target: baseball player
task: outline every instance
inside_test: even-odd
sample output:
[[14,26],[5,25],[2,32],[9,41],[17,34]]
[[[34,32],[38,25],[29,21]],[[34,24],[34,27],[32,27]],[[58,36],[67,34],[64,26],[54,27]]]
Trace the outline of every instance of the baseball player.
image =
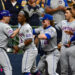
[[[66,61],[67,60],[65,56],[66,49],[65,51],[66,47],[66,45],[72,36],[66,33],[68,31],[70,31],[75,32],[75,20],[73,16],[72,17],[72,13],[71,10],[72,12],[71,8],[67,8],[65,15],[66,20],[61,21],[60,23],[56,25],[56,29],[57,28],[62,30],[62,39],[60,44],[58,44],[58,47],[61,47],[61,55],[60,59],[61,65],[61,75],[67,75],[68,73],[67,69],[68,71],[67,67],[68,69],[68,65]],[[65,59],[66,59],[66,60],[65,61]]]
[[25,75],[31,75],[31,69],[36,58],[38,52],[36,47],[34,43],[34,37],[33,39],[32,29],[30,25],[28,23],[28,18],[29,16],[27,12],[23,10],[21,10],[18,15],[18,21],[21,25],[21,27],[19,33],[19,45],[18,46],[14,46],[15,52],[17,52],[20,48],[24,50],[24,54],[22,60],[22,73]]
[[12,68],[8,57],[6,53],[7,45],[9,38],[13,38],[15,36],[15,32],[17,32],[12,30],[12,28],[7,24],[9,23],[11,14],[8,12],[10,11],[4,10],[0,13],[0,15],[2,18],[0,21],[0,65],[3,67],[5,75],[12,75]]
[[[73,33],[72,31],[68,31],[67,34],[72,35],[73,35],[71,39],[69,41],[67,45],[69,47],[65,49],[65,55],[64,53],[65,56],[64,61],[65,61],[68,66],[69,64],[71,71],[71,75],[75,75],[75,32]],[[64,66],[68,67],[66,65]]]
[[37,68],[35,73],[33,74],[36,75],[41,75],[40,71],[41,72],[45,70],[43,69],[46,69],[49,75],[58,75],[56,72],[57,65],[60,55],[60,53],[57,48],[57,34],[55,28],[51,26],[51,20],[53,20],[53,16],[49,15],[50,14],[45,14],[43,18],[42,17],[42,22],[43,26],[33,30],[33,33],[37,33],[38,34],[39,33],[38,37],[39,41],[40,39],[42,50],[43,48],[44,54],[41,58],[41,60],[40,60]]

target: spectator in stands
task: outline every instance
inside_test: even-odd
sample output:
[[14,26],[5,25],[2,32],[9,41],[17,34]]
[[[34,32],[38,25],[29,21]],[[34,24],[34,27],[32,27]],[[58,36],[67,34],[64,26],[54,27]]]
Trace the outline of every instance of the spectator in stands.
[[22,8],[23,7],[27,4],[28,0],[17,0],[17,2],[21,4]]
[[36,3],[38,5],[39,5],[43,8],[45,8],[45,0],[37,0]]
[[46,6],[46,11],[45,9],[46,13],[52,14],[54,17],[55,24],[60,22],[61,21],[65,19],[64,10],[65,12],[65,7],[67,7],[68,6],[67,1],[68,0],[48,0],[47,4],[48,6],[47,8]]
[[39,7],[36,3],[36,0],[28,0],[28,4],[24,7],[24,10],[28,12],[30,17],[30,18],[29,22],[31,26],[39,26],[41,24],[40,21],[39,17],[43,14],[41,13],[44,13],[43,9]]
[[15,0],[11,0],[9,1],[7,0],[5,4],[6,9],[10,11],[11,15],[12,13],[11,19],[9,23],[9,24],[13,25],[17,25],[18,24],[17,17],[19,12],[22,8],[21,4],[19,3]]
[[22,0],[21,4],[23,8],[27,3],[27,0]]
[[21,5],[22,1],[24,1],[29,2],[27,1],[29,0],[17,0],[17,3],[18,1]]

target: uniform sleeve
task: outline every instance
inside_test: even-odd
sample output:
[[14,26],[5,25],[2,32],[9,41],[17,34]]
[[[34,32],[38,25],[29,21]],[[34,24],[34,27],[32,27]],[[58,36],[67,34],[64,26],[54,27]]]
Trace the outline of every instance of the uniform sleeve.
[[62,28],[62,22],[61,22],[56,25],[55,26],[56,29],[61,30]]
[[68,7],[68,4],[67,0],[64,0],[65,4],[65,7]]
[[53,27],[52,29],[49,29],[45,34],[48,40],[49,39],[50,39],[56,36],[56,31]]
[[71,42],[74,41],[75,41],[75,31],[74,34],[70,40]]
[[40,32],[40,26],[39,28],[33,29],[33,34],[36,35],[34,34],[39,34]]
[[33,38],[32,29],[30,26],[28,29],[27,27],[24,31],[25,40],[30,39],[32,39]]
[[13,31],[11,27],[9,26],[5,26],[4,28],[4,32],[6,35],[6,36],[10,37],[13,33]]

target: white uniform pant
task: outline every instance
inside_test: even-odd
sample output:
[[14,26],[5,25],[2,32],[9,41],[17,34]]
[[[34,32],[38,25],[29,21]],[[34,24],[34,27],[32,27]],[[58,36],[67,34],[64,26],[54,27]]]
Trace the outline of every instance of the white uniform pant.
[[26,50],[23,56],[22,63],[22,73],[29,72],[30,72],[34,62],[35,62],[36,58],[36,57],[38,53],[37,49],[35,50],[31,49],[27,49],[29,50]]
[[[52,52],[48,55],[43,55],[40,61],[39,62],[38,66],[36,70],[37,72],[37,70],[44,71],[42,70],[47,69],[48,74],[51,75],[58,75],[56,72],[57,64],[59,60],[60,56],[60,52],[56,49],[56,50]],[[45,69],[45,67],[46,67],[46,68]]]
[[5,50],[0,48],[0,64],[3,68],[5,75],[12,75],[12,68],[8,57],[5,51],[3,51]]

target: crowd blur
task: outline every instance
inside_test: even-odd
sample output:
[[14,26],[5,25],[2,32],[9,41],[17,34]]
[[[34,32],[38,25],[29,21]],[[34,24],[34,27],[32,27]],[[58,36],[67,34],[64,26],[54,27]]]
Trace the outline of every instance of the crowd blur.
[[0,11],[4,9],[9,10],[11,14],[12,14],[11,19],[9,23],[11,25],[18,25],[17,18],[18,14],[21,9],[23,9],[27,11],[28,11],[28,12],[30,16],[30,25],[33,26],[37,26],[41,25],[40,18],[40,16],[46,13],[51,14],[52,14],[54,19],[54,23],[56,24],[62,20],[65,19],[64,13],[67,6],[69,5],[70,7],[74,2],[75,4],[75,1],[73,0],[57,0],[59,1],[53,0],[0,0]]
[[75,1],[73,0],[57,0],[59,1],[53,0],[0,0],[0,11],[2,11],[4,9],[9,10],[11,14],[12,14],[11,19],[9,23],[11,25],[18,25],[17,18],[18,14],[21,9],[23,9],[27,11],[28,11],[28,12],[30,16],[30,22],[29,22],[31,26],[40,26],[41,24],[40,20],[41,14],[43,17],[43,14],[47,13],[53,15],[54,20],[54,24],[56,24],[62,20],[65,19],[64,13],[67,6],[68,8],[68,4],[70,7],[74,2],[75,4]]

